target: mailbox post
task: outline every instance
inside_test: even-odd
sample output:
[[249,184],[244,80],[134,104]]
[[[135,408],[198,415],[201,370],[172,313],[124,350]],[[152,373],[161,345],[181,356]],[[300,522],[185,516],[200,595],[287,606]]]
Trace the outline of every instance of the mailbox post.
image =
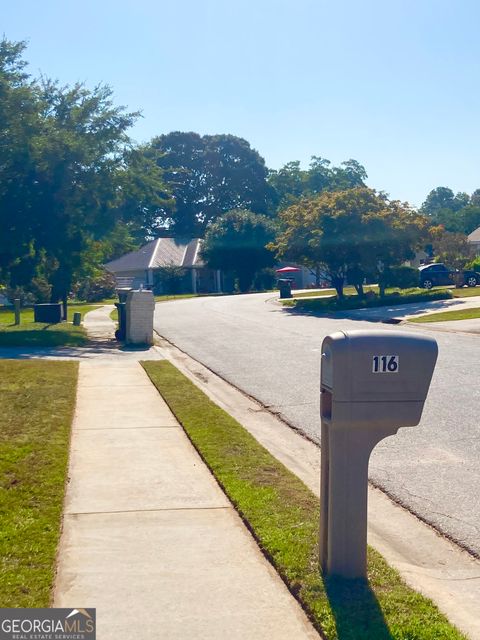
[[322,345],[321,384],[321,493],[320,562],[323,573],[350,578],[366,577],[368,463],[373,448],[383,439],[396,433],[400,427],[415,426],[420,420],[437,358],[438,348],[435,339],[421,335],[395,331],[347,331],[335,333],[325,338]]

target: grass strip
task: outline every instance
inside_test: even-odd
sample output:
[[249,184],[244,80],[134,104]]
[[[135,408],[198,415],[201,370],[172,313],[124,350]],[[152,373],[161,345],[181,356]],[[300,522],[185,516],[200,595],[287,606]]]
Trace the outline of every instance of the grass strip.
[[458,310],[454,310],[430,314],[428,314],[414,318],[410,318],[408,322],[421,323],[427,323],[448,321],[472,319],[480,318],[480,308],[467,308],[469,309]]
[[430,600],[410,589],[377,552],[370,548],[368,555],[368,583],[361,580],[324,579],[320,573],[318,553],[319,503],[317,497],[293,474],[261,445],[235,420],[216,405],[169,362],[142,362],[147,373],[185,430],[194,445],[254,535],[263,551],[271,561],[292,592],[300,601],[316,626],[328,640],[450,640],[464,638],[447,620]]
[[[436,287],[430,290],[437,293],[441,291],[442,292],[449,291],[454,298],[460,298],[476,296],[480,296],[480,286],[475,288],[460,287],[462,288],[452,287],[447,288],[443,287]],[[298,292],[292,289],[292,294],[294,298],[311,298],[336,296],[336,291],[330,288],[323,290],[318,290],[318,289],[306,292]],[[356,292],[355,288],[351,286],[344,287],[344,294],[348,296],[352,295],[355,296]],[[365,285],[364,288],[365,292],[370,291],[378,293],[378,285]],[[415,290],[419,293],[426,293],[427,290],[419,288]],[[399,292],[395,289],[388,289],[387,293]]]
[[469,297],[480,296],[480,286],[475,287],[467,287],[455,288],[449,289],[452,293],[454,298],[460,298]]
[[452,292],[446,289],[440,290],[432,290],[428,291],[421,289],[413,288],[415,289],[395,290],[387,293],[383,298],[372,292],[361,298],[357,295],[348,295],[341,299],[335,297],[305,298],[293,299],[282,301],[283,305],[301,313],[310,313],[321,314],[358,309],[388,306],[396,306],[410,303],[421,302],[428,302],[452,298]]
[[[336,290],[332,288],[322,289],[324,290],[316,289],[309,291],[303,291],[299,292],[295,290],[292,290],[292,294],[294,298],[306,298],[329,297],[336,297]],[[352,286],[345,286],[344,289],[344,295],[356,295],[356,289]],[[364,285],[364,292],[371,291],[378,292],[378,285]]]
[[78,366],[71,362],[25,361],[0,360],[0,517],[2,524],[0,532],[0,602],[2,607],[48,607],[55,573],[55,556],[59,537],[67,466],[70,429],[74,408]]

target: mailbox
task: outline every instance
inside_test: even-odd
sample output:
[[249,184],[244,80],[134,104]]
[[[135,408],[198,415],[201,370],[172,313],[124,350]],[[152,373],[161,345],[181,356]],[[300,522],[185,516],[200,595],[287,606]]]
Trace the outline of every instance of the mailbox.
[[322,418],[329,421],[337,428],[369,427],[374,428],[413,426],[419,423],[437,358],[438,348],[435,339],[426,336],[395,331],[353,331],[335,333],[325,338],[322,347],[321,389],[322,395]]
[[438,350],[436,340],[427,336],[395,331],[341,331],[326,337],[322,345],[321,384],[321,494],[320,561],[324,573],[356,578],[366,576],[368,465],[371,452],[376,444],[386,437],[395,434],[400,427],[411,427],[419,423],[435,366]]

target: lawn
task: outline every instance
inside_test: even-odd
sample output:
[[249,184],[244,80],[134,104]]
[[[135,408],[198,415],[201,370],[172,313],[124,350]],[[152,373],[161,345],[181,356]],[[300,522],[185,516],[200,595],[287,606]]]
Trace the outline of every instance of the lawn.
[[469,308],[462,310],[454,310],[430,314],[428,314],[414,318],[409,319],[409,322],[422,323],[442,322],[446,321],[461,320],[480,318],[480,308]]
[[480,286],[475,287],[450,288],[450,290],[455,298],[471,297],[476,296],[480,296]]
[[409,588],[377,552],[369,548],[368,561],[368,582],[357,580],[324,579],[319,570],[318,545],[319,523],[319,500],[311,491],[251,436],[242,426],[205,396],[199,389],[168,362],[143,362],[144,368],[182,425],[194,445],[270,560],[295,596],[302,604],[317,628],[327,640],[451,640],[464,638],[446,619],[431,601]]
[[83,344],[88,340],[83,326],[75,327],[71,324],[74,312],[80,312],[83,318],[87,312],[96,309],[98,305],[79,303],[70,303],[68,307],[68,322],[56,324],[33,323],[33,308],[25,308],[21,310],[21,325],[14,326],[14,312],[9,308],[0,308],[0,346],[78,346]]
[[78,366],[74,362],[24,361],[0,360],[0,509],[2,525],[0,535],[0,600],[2,607],[49,607],[55,571],[55,557],[60,530],[62,509],[67,468],[70,429],[74,408]]

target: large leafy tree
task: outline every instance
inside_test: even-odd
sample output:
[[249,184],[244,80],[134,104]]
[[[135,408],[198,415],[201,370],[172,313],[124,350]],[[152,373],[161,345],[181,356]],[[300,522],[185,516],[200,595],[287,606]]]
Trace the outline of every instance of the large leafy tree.
[[445,263],[450,267],[461,270],[474,258],[475,252],[471,244],[469,243],[466,235],[462,233],[457,233],[446,231],[443,226],[430,227],[429,233],[436,261]]
[[35,251],[32,239],[34,222],[32,218],[31,204],[35,187],[35,146],[33,141],[40,131],[41,125],[38,107],[38,90],[29,80],[24,70],[26,63],[21,57],[25,47],[24,43],[14,43],[4,39],[0,43],[0,275],[5,281],[8,276],[8,269],[14,266],[24,280],[33,279],[35,272]]
[[329,160],[313,155],[308,169],[302,169],[299,161],[291,161],[278,170],[269,170],[269,182],[274,190],[276,204],[280,209],[284,209],[293,204],[303,197],[312,197],[324,191],[339,191],[364,185],[367,175],[364,167],[354,159],[343,162],[340,166],[332,166]]
[[434,227],[441,226],[447,231],[453,233],[468,234],[480,226],[480,190],[475,190],[471,196],[463,192],[454,193],[450,188],[444,187],[438,187],[430,192],[427,197],[420,210],[429,220]]
[[273,266],[274,262],[274,254],[265,246],[275,238],[275,226],[271,219],[263,215],[256,214],[247,210],[232,210],[214,222],[207,231],[202,248],[202,257],[211,268],[234,272],[239,280],[240,291],[248,291],[252,284],[255,274],[262,269]]
[[0,44],[0,199],[0,270],[11,285],[24,285],[40,273],[50,286],[52,300],[66,299],[75,279],[85,271],[89,258],[98,253],[98,245],[121,221],[139,230],[149,215],[149,210],[167,206],[160,168],[140,151],[132,148],[127,132],[137,115],[113,104],[111,89],[100,85],[91,91],[81,84],[63,87],[47,79],[31,80],[24,72],[23,43],[12,43],[4,39]]
[[270,194],[271,190],[267,183],[267,171],[264,160],[244,139],[231,135],[201,135],[191,132],[174,132],[152,139],[149,154],[155,156],[158,165],[163,171],[174,201],[174,210],[169,209],[159,212],[156,220],[152,220],[152,226],[158,229],[167,228],[170,234],[189,236],[203,236],[209,225],[227,211],[238,208],[248,209],[264,215],[269,211]]
[[447,187],[437,187],[430,192],[422,205],[421,209],[424,214],[434,218],[439,211],[446,209],[456,212],[468,204],[470,199],[467,193],[460,192],[455,195],[451,189]]
[[320,268],[327,274],[339,297],[343,297],[343,286],[348,273],[356,286],[359,293],[363,295],[362,280],[369,274],[381,280],[384,272],[411,257],[415,248],[421,244],[426,224],[424,217],[416,213],[408,206],[396,201],[389,201],[385,196],[365,187],[336,192],[325,192],[314,198],[305,199],[283,211],[280,215],[282,229],[272,246],[280,257],[290,259],[312,268]]

